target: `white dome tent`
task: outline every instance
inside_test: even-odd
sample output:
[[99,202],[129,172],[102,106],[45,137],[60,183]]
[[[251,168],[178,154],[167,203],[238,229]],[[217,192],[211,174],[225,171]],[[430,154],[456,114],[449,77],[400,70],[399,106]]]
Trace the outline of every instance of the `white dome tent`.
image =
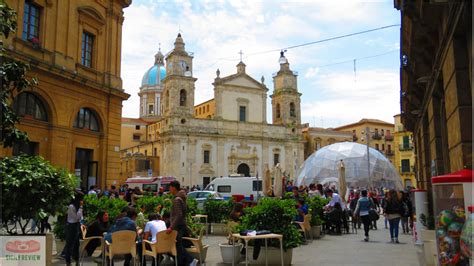
[[[343,160],[345,167],[345,176],[348,188],[369,187],[367,159],[367,146],[358,143],[348,142],[341,142],[324,147],[309,156],[300,168],[296,180],[296,185],[308,185],[312,183],[320,183],[330,177],[336,177],[340,176],[339,169],[340,160]],[[382,153],[375,149],[369,147],[370,165],[370,178],[374,187],[384,187],[388,188],[403,189],[401,179],[395,168],[392,164]]]

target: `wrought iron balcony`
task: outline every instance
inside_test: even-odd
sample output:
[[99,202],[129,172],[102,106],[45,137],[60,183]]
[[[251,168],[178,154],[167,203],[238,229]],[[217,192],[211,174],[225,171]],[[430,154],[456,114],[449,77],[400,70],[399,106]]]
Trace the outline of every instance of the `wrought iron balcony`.
[[394,138],[393,135],[385,135],[385,140],[388,141],[393,141]]
[[388,156],[393,156],[394,155],[394,151],[392,150],[387,150],[386,152],[385,150],[385,155]]
[[399,169],[401,174],[402,173],[415,173],[415,167],[413,166],[409,166],[411,167],[400,167]]
[[413,145],[411,144],[400,144],[399,146],[399,150],[402,151],[408,151],[413,149]]
[[372,135],[372,139],[377,140],[381,140],[382,139],[382,135],[379,134],[379,133],[375,133]]

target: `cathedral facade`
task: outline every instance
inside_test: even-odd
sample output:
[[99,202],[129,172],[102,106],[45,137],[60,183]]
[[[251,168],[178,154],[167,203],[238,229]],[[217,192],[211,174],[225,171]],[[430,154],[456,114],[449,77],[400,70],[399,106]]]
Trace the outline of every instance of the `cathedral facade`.
[[[186,185],[206,186],[213,178],[238,174],[242,176],[262,176],[267,165],[271,170],[278,162],[287,176],[294,178],[299,166],[304,162],[304,141],[301,131],[300,93],[297,88],[297,74],[290,69],[288,61],[282,52],[279,60],[280,69],[273,77],[274,88],[271,97],[273,123],[267,123],[266,104],[269,90],[264,83],[263,77],[259,82],[246,72],[246,66],[242,61],[238,63],[236,73],[225,77],[217,69],[214,84],[214,98],[195,107],[194,99],[196,79],[193,75],[193,54],[186,51],[182,37],[179,33],[174,44],[174,49],[164,57],[159,51],[155,58],[155,65],[145,73],[140,90],[140,120],[147,123],[145,136],[122,136],[138,140],[136,145],[122,150],[122,179],[150,171],[154,175],[173,176]],[[145,160],[146,163],[137,164],[136,160]],[[142,169],[137,169],[135,165],[141,165]]]

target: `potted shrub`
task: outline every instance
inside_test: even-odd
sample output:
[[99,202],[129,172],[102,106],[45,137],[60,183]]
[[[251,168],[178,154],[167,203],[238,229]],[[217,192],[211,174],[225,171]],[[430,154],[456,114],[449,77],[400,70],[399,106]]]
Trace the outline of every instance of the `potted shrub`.
[[211,228],[210,232],[215,235],[226,235],[227,231],[226,227],[226,223],[232,209],[233,204],[232,200],[220,200],[208,199],[204,205],[204,211],[207,216],[208,214],[208,223],[210,224]]
[[[259,201],[258,205],[252,208],[246,208],[241,223],[237,228],[238,231],[243,230],[267,230],[273,233],[283,235],[284,261],[285,264],[291,264],[292,256],[292,250],[302,244],[303,241],[300,233],[297,228],[293,223],[295,217],[297,213],[295,206],[296,202],[291,199],[281,200],[277,198],[264,198]],[[268,240],[268,264],[280,264],[280,244],[278,240]],[[249,260],[253,263],[260,264],[265,264],[265,254],[259,255],[257,260]],[[250,246],[249,251],[249,257],[253,254],[253,250]],[[262,249],[260,254],[265,253],[264,249]]]
[[[32,219],[38,220],[45,219],[50,216],[54,216],[63,210],[69,203],[73,196],[76,185],[76,178],[65,170],[54,167],[49,162],[38,156],[30,156],[22,155],[20,156],[6,157],[0,161],[0,173],[2,173],[2,198],[1,205],[3,225],[9,235],[21,235],[25,238],[31,238],[31,232],[28,225]],[[52,234],[46,234],[46,254],[45,263],[51,262],[52,248]]]
[[328,204],[329,200],[318,196],[313,197],[309,198],[308,199],[309,210],[311,214],[311,218],[310,223],[313,236],[313,237],[318,238],[321,236],[322,218],[323,213],[323,209],[326,204]]

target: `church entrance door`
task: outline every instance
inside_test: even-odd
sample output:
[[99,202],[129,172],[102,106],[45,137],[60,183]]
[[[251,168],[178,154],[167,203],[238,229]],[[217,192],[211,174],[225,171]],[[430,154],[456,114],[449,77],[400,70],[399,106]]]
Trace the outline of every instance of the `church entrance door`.
[[239,165],[237,169],[237,173],[239,174],[243,174],[243,176],[248,177],[250,177],[250,169],[248,165],[244,163],[243,163]]

